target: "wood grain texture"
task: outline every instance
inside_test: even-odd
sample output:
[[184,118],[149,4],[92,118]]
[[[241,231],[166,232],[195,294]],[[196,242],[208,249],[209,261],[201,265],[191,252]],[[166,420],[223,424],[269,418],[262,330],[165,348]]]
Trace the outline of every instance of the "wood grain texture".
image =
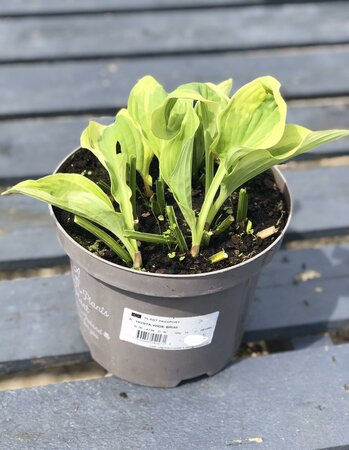
[[[70,117],[24,120],[4,121],[0,122],[0,185],[10,184],[26,178],[37,178],[51,173],[65,156],[75,148],[79,146],[80,134],[87,125],[89,120],[96,120],[107,124],[113,121],[112,117],[106,119],[83,116],[79,117]],[[324,106],[319,106],[309,101],[305,105],[299,106],[292,104],[288,110],[288,122],[301,124],[312,129],[344,128],[348,126],[349,120],[349,101],[338,102]],[[315,158],[327,156],[340,156],[349,154],[349,140],[341,140],[331,144],[320,147],[300,157],[301,158]]]
[[346,448],[349,444],[348,412],[349,356],[349,344],[330,348],[323,348],[282,353],[239,361],[210,379],[202,379],[188,383],[174,389],[158,389],[136,386],[112,377],[99,380],[69,383],[0,393],[0,402],[2,411],[1,434],[3,448],[43,449],[58,448],[62,450],[80,448],[121,450],[131,448],[142,450],[157,448],[168,450],[175,448],[185,448],[189,450],[220,450],[236,446],[243,448],[255,447],[261,450],[277,450],[284,448],[289,450],[331,448],[342,445]]
[[[263,270],[254,301],[252,304],[244,338],[245,341],[258,340],[285,339],[344,328],[349,324],[349,296],[348,292],[349,280],[349,243],[315,249],[278,252],[274,260]],[[70,276],[55,276],[57,277],[16,280],[0,282],[0,307],[2,311],[0,318],[0,332],[2,345],[0,349],[0,373],[28,368],[63,364],[83,358],[86,360],[87,348],[80,335],[75,307],[73,286]],[[295,283],[298,275],[305,270],[316,271],[320,277],[311,281]],[[309,345],[315,345],[317,339],[313,338]]]
[[47,205],[43,203],[27,197],[21,196],[13,196],[11,197],[2,197],[0,203],[0,270],[8,270],[20,267],[44,267],[62,263],[68,261],[56,238],[54,224],[49,214]]
[[276,77],[282,82],[284,95],[289,98],[326,97],[349,94],[349,49],[345,47],[332,49],[325,48],[289,51],[283,50],[268,52],[255,52],[240,54],[229,53],[223,54],[168,57],[154,58],[118,59],[50,64],[11,65],[0,66],[0,118],[23,116],[42,116],[75,113],[99,113],[113,115],[116,110],[125,105],[131,88],[139,78],[147,74],[151,74],[164,84],[167,90],[171,90],[181,83],[196,81],[206,81],[219,82],[232,76],[235,81],[235,89],[257,77],[268,74]]
[[56,60],[62,58],[77,58],[113,55],[119,56],[179,53],[184,52],[213,52],[219,50],[241,50],[261,48],[286,47],[301,45],[349,43],[349,5],[342,2],[331,2],[331,4],[322,3],[316,4],[279,5],[266,8],[262,6],[229,9],[223,8],[165,12],[148,12],[124,15],[110,14],[91,16],[73,16],[18,19],[10,18],[4,20],[0,29],[0,61]]
[[[143,0],[107,0],[100,0],[97,2],[94,0],[53,0],[49,1],[43,0],[13,0],[10,2],[2,3],[0,7],[0,15],[20,15],[51,14],[94,13],[110,11],[117,12],[121,11],[158,10],[189,8],[199,8],[223,6],[250,5],[266,5],[272,3],[278,3],[278,1],[270,2],[267,0],[248,0],[248,2],[241,0]],[[289,4],[293,1],[289,0]]]

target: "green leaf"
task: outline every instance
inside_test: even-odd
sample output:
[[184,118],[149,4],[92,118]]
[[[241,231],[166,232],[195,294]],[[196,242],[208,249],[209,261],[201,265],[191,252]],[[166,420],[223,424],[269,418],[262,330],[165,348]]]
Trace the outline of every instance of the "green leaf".
[[[136,128],[131,123],[126,112],[121,114],[117,118],[114,124],[108,126],[104,126],[94,122],[90,122],[88,127],[84,131],[81,137],[81,144],[84,148],[88,148],[99,160],[103,166],[107,169],[111,183],[111,193],[113,197],[119,205],[127,228],[134,228],[133,210],[131,198],[133,193],[127,183],[128,163],[130,157],[136,156],[136,160],[140,161],[141,168],[143,157],[143,148]],[[116,154],[116,143],[119,141],[128,152]]]
[[207,103],[220,103],[223,99],[228,100],[228,93],[230,92],[232,85],[232,78],[223,82],[218,85],[211,83],[206,83],[196,82],[184,84],[178,87],[167,96],[170,98],[184,98]]
[[276,144],[281,138],[284,132],[286,116],[286,105],[280,94],[280,84],[274,77],[266,76],[257,79],[247,84],[238,90],[233,96],[218,118],[218,135],[212,147],[213,152],[220,157],[224,157],[229,150],[234,146],[244,146],[255,149],[263,149],[268,148]]
[[320,145],[328,143],[349,135],[349,130],[334,130],[312,131],[297,125],[290,124],[285,127],[284,134],[280,141],[274,146],[269,149],[254,149],[242,147],[238,148],[233,148],[226,156],[224,162],[226,171],[226,175],[222,181],[219,196],[210,212],[208,221],[210,222],[226,199],[239,187],[259,174],[275,165],[280,164],[296,156]]
[[115,156],[115,163],[113,169],[114,183],[113,181],[111,191],[114,198],[117,202],[119,204],[120,210],[124,218],[125,224],[128,229],[134,228],[134,222],[132,201],[131,200],[132,196],[132,192],[131,188],[127,185],[128,167],[128,158],[126,154],[120,153]]
[[167,93],[161,85],[152,77],[148,75],[140,79],[130,92],[128,103],[128,111],[133,120],[138,124],[142,137],[145,151],[149,153],[154,153],[159,156],[161,149],[161,142],[154,135],[152,129],[152,114],[164,101],[167,97]]
[[[220,91],[225,95],[229,97],[231,91],[233,86],[233,79],[231,78],[222,82],[217,85],[213,85],[216,88]],[[210,86],[212,86],[212,84],[213,83],[206,83]]]
[[[192,209],[192,171],[193,149],[194,136],[199,125],[199,120],[192,106],[192,100],[180,99],[175,100],[171,99],[158,109],[154,117],[154,133],[164,136],[168,140],[164,140],[163,146],[159,161],[160,173],[166,183],[170,188],[190,228],[194,229],[196,220],[194,211]],[[164,121],[156,121],[157,114],[162,117]]]
[[287,124],[285,128],[285,131],[280,141],[275,145],[269,149],[271,155],[279,161],[282,160],[282,162],[290,158],[292,158],[300,154],[322,145],[329,143],[344,137],[349,136],[349,130],[342,130],[338,129],[318,131],[312,131],[299,125]]
[[150,186],[152,185],[152,179],[149,173],[149,168],[153,157],[153,153],[147,143],[144,143],[143,137],[139,125],[132,118],[128,110],[124,109],[121,109],[116,116],[115,129],[117,142],[119,142],[121,148],[121,152],[127,154],[129,157],[134,156],[136,157],[136,168],[145,183]]
[[94,183],[82,175],[76,174],[57,173],[37,180],[29,180],[21,182],[10,189],[3,193],[3,195],[14,194],[24,194],[35,198],[92,221],[109,230],[122,241],[132,258],[136,249],[133,242],[123,236],[123,231],[125,228],[125,222],[122,214],[115,211],[111,202],[107,195]]
[[131,257],[128,253],[124,248],[120,246],[120,244],[107,233],[88,220],[79,216],[74,215],[74,221],[75,223],[88,231],[99,239],[118,255],[120,259],[124,261],[126,265],[131,265],[132,261]]
[[206,176],[205,189],[207,192],[212,180],[213,172],[213,160],[210,154],[210,148],[217,132],[217,118],[218,114],[227,104],[229,100],[228,96],[232,87],[232,78],[217,85],[210,83],[190,83],[182,85],[169,94],[169,98],[185,98],[197,101],[195,109],[200,121],[200,126],[197,131],[194,143],[193,156],[193,173],[197,175],[205,157]]
[[90,205],[89,203],[93,201],[97,208],[103,211],[114,211],[112,204],[109,198],[97,185],[87,178],[78,174],[57,173],[57,174],[47,176],[37,180],[30,180],[22,181],[6,191],[1,195],[16,194],[23,194],[31,196],[45,202],[74,213],[78,209],[84,214],[79,214],[85,216],[89,213]]
[[104,146],[101,150],[100,143],[104,130],[108,127],[106,126],[90,120],[89,124],[82,133],[80,139],[80,143],[81,147],[90,150],[97,158],[104,167],[108,170],[107,167],[106,159],[110,159],[116,152],[116,141],[114,147],[108,147]]

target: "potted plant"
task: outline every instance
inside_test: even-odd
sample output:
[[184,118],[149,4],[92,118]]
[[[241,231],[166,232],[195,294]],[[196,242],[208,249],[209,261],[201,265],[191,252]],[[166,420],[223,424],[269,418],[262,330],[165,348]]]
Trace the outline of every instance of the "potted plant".
[[182,380],[205,374],[213,375],[226,365],[239,345],[249,303],[252,299],[260,271],[279,247],[291,216],[291,202],[286,183],[276,165],[324,143],[349,135],[348,130],[311,131],[298,125],[286,124],[286,105],[281,95],[279,82],[270,76],[261,77],[243,86],[231,98],[232,79],[219,83],[191,83],[180,86],[169,94],[152,76],[145,76],[131,89],[127,109],[119,110],[114,122],[107,126],[92,121],[81,135],[81,146],[63,161],[53,175],[36,180],[23,181],[4,193],[29,195],[52,205],[51,211],[56,222],[59,240],[70,257],[81,330],[95,360],[116,375],[136,383],[153,386],[175,386]]

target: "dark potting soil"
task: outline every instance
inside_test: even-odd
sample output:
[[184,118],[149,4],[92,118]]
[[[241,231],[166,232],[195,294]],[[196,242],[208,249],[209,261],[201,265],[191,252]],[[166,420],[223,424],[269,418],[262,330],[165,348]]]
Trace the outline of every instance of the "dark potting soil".
[[[181,274],[194,274],[214,271],[238,264],[258,254],[270,245],[281,233],[286,223],[288,216],[288,209],[286,199],[277,187],[271,171],[267,171],[256,177],[245,185],[248,195],[248,218],[252,223],[253,234],[246,232],[246,222],[242,227],[234,222],[226,232],[211,237],[209,247],[201,248],[200,255],[196,258],[186,255],[177,254],[173,258],[169,257],[170,250],[166,246],[141,242],[140,249],[142,254],[143,268],[147,271],[154,273]],[[53,208],[58,220],[71,237],[88,250],[106,260],[121,265],[125,265],[115,253],[89,233],[74,223],[73,215],[57,208]],[[80,149],[61,168],[61,172],[81,174],[95,182],[102,180],[110,186],[109,175],[92,153],[87,150]],[[137,201],[137,213],[139,220],[138,231],[150,233],[157,233],[166,231],[166,221],[159,221],[148,208],[143,193],[142,184],[139,179],[139,195]],[[220,220],[224,219],[232,210],[235,217],[239,193],[235,192],[222,208]],[[200,186],[194,186],[193,191],[193,207],[199,210],[203,200],[203,192]],[[278,230],[275,234],[265,239],[257,238],[256,233],[274,225]],[[228,258],[216,263],[211,263],[208,258],[223,249],[228,254]],[[187,227],[182,218],[180,212],[176,210],[178,220],[183,233],[187,234]],[[171,204],[171,194],[167,192],[165,200]],[[157,175],[151,166],[151,172],[154,180]]]

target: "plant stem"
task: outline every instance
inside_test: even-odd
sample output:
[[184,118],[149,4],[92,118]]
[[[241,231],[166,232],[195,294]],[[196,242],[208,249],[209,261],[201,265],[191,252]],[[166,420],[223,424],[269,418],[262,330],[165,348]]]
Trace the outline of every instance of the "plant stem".
[[156,244],[167,244],[171,242],[171,238],[159,234],[155,234],[142,232],[131,230],[124,230],[124,236],[128,238],[133,239],[140,241]]
[[137,270],[139,270],[141,268],[142,264],[142,258],[140,250],[135,253],[134,262],[133,268]]
[[100,180],[96,183],[109,197],[111,194],[110,186],[102,180]]
[[162,178],[159,178],[159,179],[155,181],[156,197],[157,202],[159,206],[161,214],[165,215],[165,210],[166,206],[165,201],[165,193],[164,182]]
[[184,253],[188,252],[188,247],[184,237],[178,223],[174,210],[173,206],[166,206],[166,212],[168,219],[170,223],[170,227],[172,230],[178,245],[181,252]]
[[247,215],[248,205],[248,197],[246,189],[241,188],[239,192],[238,204],[237,209],[237,224],[239,224],[246,219]]
[[99,239],[117,254],[128,266],[132,266],[132,259],[129,253],[115,240],[108,234],[104,231],[88,220],[79,216],[74,215],[74,222],[95,236]]
[[213,235],[212,231],[207,231],[205,229],[202,237],[201,244],[202,245],[205,247],[208,247],[209,245],[210,240],[212,235]]
[[131,200],[133,212],[133,216],[134,220],[137,220],[136,199],[137,186],[136,175],[136,157],[133,155],[131,155],[129,161],[129,185],[131,189],[132,193]]
[[209,261],[212,263],[216,263],[228,258],[228,254],[222,249],[223,250],[209,257]]
[[193,239],[191,251],[191,255],[195,257],[199,255],[200,247],[201,242],[204,231],[208,229],[211,222],[208,222],[207,218],[213,206],[215,197],[220,187],[222,181],[226,173],[225,168],[223,163],[220,163],[209,188],[204,200],[198,219],[195,231],[193,235]]
[[234,222],[234,218],[232,215],[228,215],[221,223],[217,225],[217,227],[213,230],[213,234],[218,235],[222,233],[229,228],[232,223]]
[[205,196],[207,195],[210,187],[212,183],[214,176],[214,159],[213,154],[208,150],[210,149],[205,149]]

